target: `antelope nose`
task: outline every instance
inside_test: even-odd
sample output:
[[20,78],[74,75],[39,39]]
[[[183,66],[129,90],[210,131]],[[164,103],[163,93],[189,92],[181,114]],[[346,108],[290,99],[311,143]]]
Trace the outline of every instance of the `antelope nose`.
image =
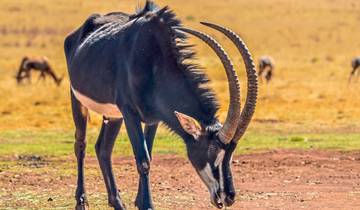
[[234,204],[235,200],[235,192],[230,192],[226,197],[224,201],[225,205],[228,207],[232,206]]

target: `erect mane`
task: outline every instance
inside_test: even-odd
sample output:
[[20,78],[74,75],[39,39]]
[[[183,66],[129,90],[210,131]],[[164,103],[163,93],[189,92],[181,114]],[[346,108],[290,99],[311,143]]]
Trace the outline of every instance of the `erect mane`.
[[140,5],[137,6],[136,11],[134,15],[132,15],[132,18],[139,17],[144,15],[148,12],[154,12],[160,9],[159,8],[152,0],[146,0],[145,6],[143,7]]
[[[139,17],[144,16],[148,13],[156,13],[158,16],[167,27],[170,36],[169,38],[171,46],[171,50],[167,53],[175,59],[178,66],[177,70],[180,70],[187,82],[187,83],[194,92],[198,99],[200,103],[202,109],[206,115],[211,116],[215,116],[219,106],[218,102],[213,91],[208,87],[209,79],[204,73],[202,68],[192,62],[195,58],[196,54],[192,48],[193,46],[186,43],[188,38],[185,34],[174,29],[174,27],[182,27],[181,21],[177,18],[175,13],[167,6],[166,6],[161,9],[153,2],[149,0],[147,0],[145,5],[142,9],[138,8],[136,14],[131,17]],[[209,119],[198,119],[204,121],[204,123],[212,123],[210,122],[205,122]]]

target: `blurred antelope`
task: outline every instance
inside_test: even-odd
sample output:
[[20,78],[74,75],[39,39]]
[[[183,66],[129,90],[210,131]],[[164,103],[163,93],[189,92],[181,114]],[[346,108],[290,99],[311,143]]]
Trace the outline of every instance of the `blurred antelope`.
[[269,83],[272,78],[273,74],[274,66],[275,68],[275,63],[273,58],[269,56],[261,56],[259,59],[259,71],[258,75],[260,79],[261,82],[263,76],[265,78],[267,83]]
[[16,78],[18,84],[19,84],[25,79],[26,79],[31,82],[31,71],[40,71],[39,81],[41,79],[45,80],[46,76],[47,75],[51,76],[57,85],[59,86],[63,78],[64,77],[57,77],[55,73],[49,63],[47,58],[46,57],[36,58],[30,58],[26,56],[22,59]]
[[352,77],[356,74],[357,77],[359,77],[360,61],[360,56],[356,56],[358,57],[354,57],[352,60],[352,70],[350,74],[348,82],[350,83],[352,79]]

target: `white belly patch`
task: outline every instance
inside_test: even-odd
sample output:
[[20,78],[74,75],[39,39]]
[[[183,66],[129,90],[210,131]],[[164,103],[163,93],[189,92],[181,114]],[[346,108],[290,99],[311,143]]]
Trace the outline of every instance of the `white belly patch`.
[[72,86],[71,89],[75,96],[80,102],[82,105],[91,110],[106,117],[111,118],[122,118],[122,114],[120,110],[117,105],[109,103],[99,103],[88,97],[75,90]]

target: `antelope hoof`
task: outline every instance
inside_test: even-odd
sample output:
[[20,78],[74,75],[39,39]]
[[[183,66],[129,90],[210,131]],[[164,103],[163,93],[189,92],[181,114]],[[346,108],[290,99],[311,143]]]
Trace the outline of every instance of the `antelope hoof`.
[[136,203],[135,201],[135,206],[140,210],[154,210],[154,208],[152,207],[145,207],[140,203],[137,201]]
[[85,204],[80,204],[76,205],[75,210],[89,210],[89,207],[87,203]]
[[114,198],[109,200],[109,204],[108,204],[109,206],[114,208],[114,210],[126,210],[126,207],[125,206],[121,201],[119,197],[114,197]]
[[87,199],[84,193],[80,198],[80,201],[78,201],[76,206],[75,209],[76,210],[89,210],[89,205],[87,201]]
[[114,205],[110,203],[109,202],[109,207],[113,207],[114,209],[115,210],[126,210],[125,205],[121,204],[121,203]]

